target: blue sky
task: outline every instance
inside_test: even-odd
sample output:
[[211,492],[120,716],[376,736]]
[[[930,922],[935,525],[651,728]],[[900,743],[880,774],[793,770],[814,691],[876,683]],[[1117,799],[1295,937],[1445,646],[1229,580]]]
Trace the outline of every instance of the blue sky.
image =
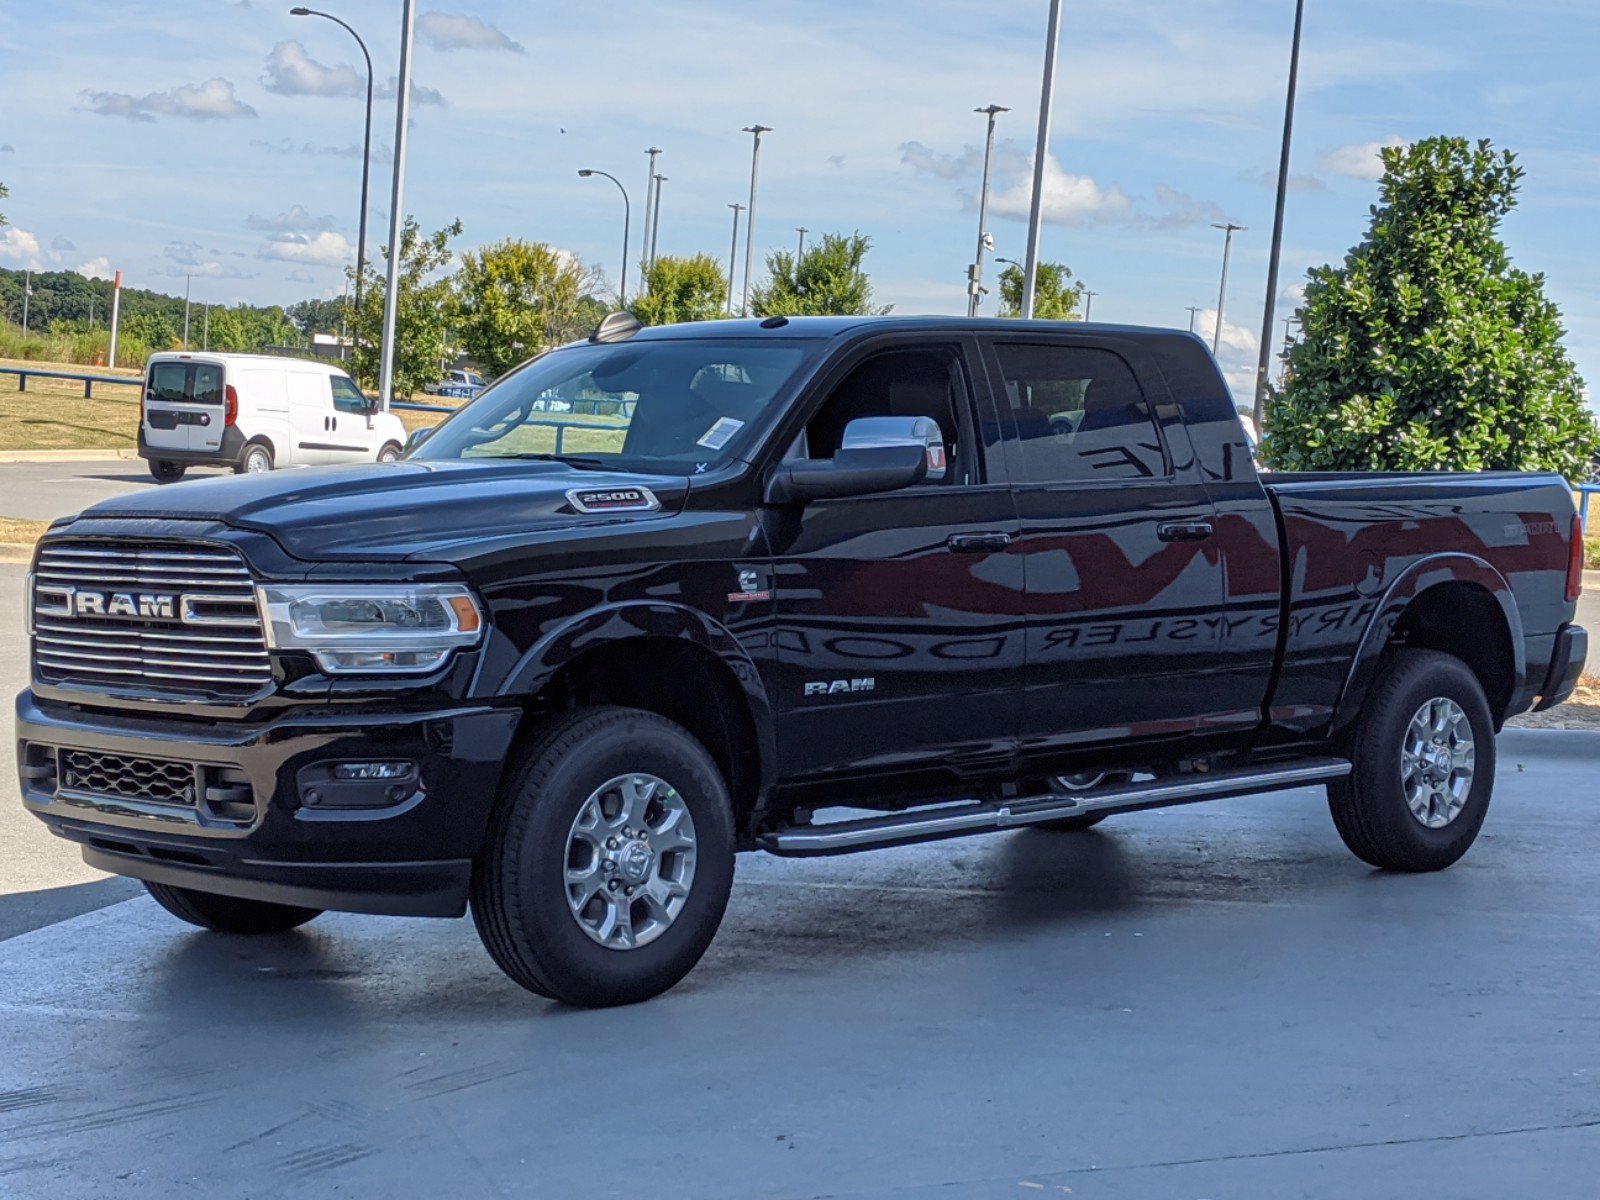
[[[534,2],[422,0],[406,205],[430,229],[460,216],[464,248],[510,235],[546,240],[617,276],[621,199],[605,180],[576,178],[580,166],[618,174],[634,199],[636,247],[649,145],[664,148],[661,253],[728,252],[732,202],[746,199],[751,122],[775,127],[763,143],[757,251],[794,245],[794,227],[868,233],[876,243],[868,260],[880,298],[903,312],[961,312],[964,268],[973,251],[984,104],[1003,104],[991,226],[1001,256],[1021,258],[1046,0],[852,0]],[[0,7],[0,177],[10,188],[0,265],[124,271],[129,284],[181,292],[187,270],[197,299],[278,302],[337,292],[355,240],[362,108],[356,46],[339,27],[260,0],[58,0]],[[1212,221],[1237,221],[1222,358],[1236,389],[1252,368],[1261,317],[1292,0],[1066,0],[1043,250],[1095,289],[1094,318],[1183,327],[1192,304],[1214,319],[1222,243]],[[1488,138],[1518,152],[1529,176],[1504,233],[1519,266],[1546,274],[1586,380],[1600,376],[1600,95],[1591,57],[1600,42],[1600,4],[1578,0],[1309,0],[1282,284],[1289,293],[1310,266],[1339,259],[1364,231],[1381,142],[1442,133]],[[396,70],[399,0],[324,0],[368,39],[381,85]],[[382,239],[388,196],[387,162],[374,168],[372,245]],[[393,99],[378,101],[374,139],[382,152],[393,140]]]

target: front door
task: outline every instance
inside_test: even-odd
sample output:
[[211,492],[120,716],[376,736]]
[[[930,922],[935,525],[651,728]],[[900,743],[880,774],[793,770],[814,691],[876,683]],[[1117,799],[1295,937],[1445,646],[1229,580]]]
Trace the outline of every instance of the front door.
[[962,341],[897,342],[858,352],[819,383],[810,420],[791,453],[820,459],[833,456],[850,421],[861,417],[926,416],[937,421],[945,437],[948,468],[944,479],[881,495],[821,501],[768,514],[774,571],[777,705],[784,712],[779,749],[786,777],[817,780],[842,773],[964,773],[1011,757],[1018,718],[1017,672],[1022,668],[1022,564],[1012,545],[1019,527],[999,456],[996,422],[977,415],[991,403],[985,390],[973,387],[975,345]]
[[339,410],[328,373],[290,370],[287,377],[290,406],[295,432],[297,461],[312,464],[353,462],[368,457],[367,448],[368,435],[364,411],[358,414]]
[[1007,442],[1020,520],[1027,589],[1027,661],[1022,726],[1022,753],[1044,759],[1087,745],[1182,736],[1232,720],[1253,721],[1257,695],[1236,715],[1235,698],[1216,685],[1224,575],[1215,535],[1215,511],[1191,454],[1182,454],[1186,469],[1175,469],[1171,441],[1187,436],[1155,368],[1143,361],[1137,344],[1062,335],[1006,338],[996,334],[985,343],[1008,434]]

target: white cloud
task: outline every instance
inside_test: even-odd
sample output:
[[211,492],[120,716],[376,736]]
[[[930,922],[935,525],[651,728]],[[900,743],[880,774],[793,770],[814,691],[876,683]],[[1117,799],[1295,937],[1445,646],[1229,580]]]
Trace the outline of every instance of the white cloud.
[[56,236],[51,243],[51,250],[61,252],[71,252],[76,251],[77,247],[68,239],[63,236]]
[[[437,89],[420,84],[413,80],[411,84],[411,103],[420,106],[446,107],[446,102],[441,92]],[[378,97],[391,100],[397,96],[397,76],[390,76],[378,90]]]
[[0,144],[0,153],[14,153],[14,148],[11,144],[8,143],[4,144]]
[[314,276],[307,270],[303,268],[298,268],[288,273],[285,279],[291,282],[306,284],[310,284],[314,283]]
[[335,221],[331,215],[317,216],[310,213],[300,205],[296,204],[286,211],[269,217],[254,215],[247,216],[244,223],[249,229],[273,232],[318,232],[331,229]]
[[430,11],[421,15],[416,24],[417,35],[436,50],[447,51],[462,49],[501,49],[520,54],[525,52],[524,47],[499,29],[473,16]]
[[113,279],[114,271],[107,257],[101,256],[92,259],[84,263],[77,268],[78,273],[90,279]]
[[[1244,326],[1237,325],[1224,319],[1220,343],[1219,356],[1225,360],[1247,358],[1252,362],[1258,351],[1259,343],[1258,335]],[[1217,314],[1216,308],[1207,308],[1196,314],[1196,332],[1210,345],[1216,328]]]
[[1325,154],[1321,161],[1324,169],[1339,175],[1358,180],[1376,180],[1382,177],[1383,167],[1379,154],[1383,148],[1404,145],[1405,141],[1397,135],[1391,135],[1382,140],[1341,146]]
[[35,235],[12,226],[0,229],[0,261],[9,261],[22,268],[38,271],[46,269],[48,265]]
[[200,243],[192,241],[171,241],[163,249],[163,257],[170,261],[166,274],[174,279],[187,275],[199,278],[249,278],[249,274],[237,266],[221,264],[219,260],[223,252],[216,249],[207,250]]
[[286,96],[364,96],[367,78],[352,65],[342,63],[331,67],[313,60],[299,41],[290,40],[276,43],[271,50],[260,82],[269,91]]
[[159,115],[201,120],[253,117],[258,115],[254,108],[236,98],[233,83],[219,77],[214,77],[201,84],[182,85],[165,92],[152,92],[140,97],[125,93],[85,91],[81,93],[89,102],[91,111],[99,115],[119,117],[138,122],[153,122]]
[[[343,157],[361,159],[363,147],[358,142],[343,146],[319,145],[309,142],[296,143],[287,137],[274,141],[251,139],[251,144],[272,153],[285,155],[296,154]],[[388,145],[379,143],[371,147],[371,160],[375,164],[392,162],[392,150]]]
[[258,257],[314,266],[342,267],[354,258],[354,248],[346,238],[334,232],[324,231],[311,236],[301,233],[284,233],[266,243],[258,251]]
[[[1115,185],[1104,187],[1088,176],[1068,173],[1051,154],[1045,161],[1041,207],[1044,222],[1075,226],[1128,218],[1134,206],[1128,195]],[[1031,212],[1031,170],[991,192],[990,211],[1000,216],[1026,220]]]

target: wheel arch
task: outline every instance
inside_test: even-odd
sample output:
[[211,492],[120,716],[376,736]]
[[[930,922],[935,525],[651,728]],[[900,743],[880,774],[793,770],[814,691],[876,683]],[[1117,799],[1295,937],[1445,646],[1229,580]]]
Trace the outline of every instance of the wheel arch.
[[1335,714],[1334,733],[1348,729],[1358,715],[1385,656],[1394,646],[1406,645],[1442,651],[1463,660],[1482,685],[1498,730],[1526,682],[1525,646],[1520,613],[1509,582],[1491,564],[1473,555],[1450,553],[1429,556],[1410,565],[1383,593],[1355,652]]

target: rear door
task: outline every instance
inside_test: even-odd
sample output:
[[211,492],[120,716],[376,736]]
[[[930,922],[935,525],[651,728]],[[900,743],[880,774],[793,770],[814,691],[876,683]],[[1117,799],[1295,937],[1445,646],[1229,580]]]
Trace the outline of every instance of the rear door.
[[190,450],[207,453],[220,453],[221,441],[226,422],[224,367],[218,363],[198,362],[190,365],[190,399],[196,419],[190,426]]
[[150,364],[146,382],[145,411],[145,433],[147,445],[152,451],[173,451],[188,454],[218,451],[225,418],[223,369],[220,364],[182,360],[157,360]]
[[[984,342],[1007,438],[1026,574],[1027,642],[1021,749],[1026,756],[1048,759],[1080,745],[1184,735],[1233,716],[1234,700],[1213,686],[1223,602],[1223,564],[1214,541],[1216,512],[1186,443],[1181,416],[1137,340],[996,334]],[[1254,720],[1256,696],[1242,719]]]

